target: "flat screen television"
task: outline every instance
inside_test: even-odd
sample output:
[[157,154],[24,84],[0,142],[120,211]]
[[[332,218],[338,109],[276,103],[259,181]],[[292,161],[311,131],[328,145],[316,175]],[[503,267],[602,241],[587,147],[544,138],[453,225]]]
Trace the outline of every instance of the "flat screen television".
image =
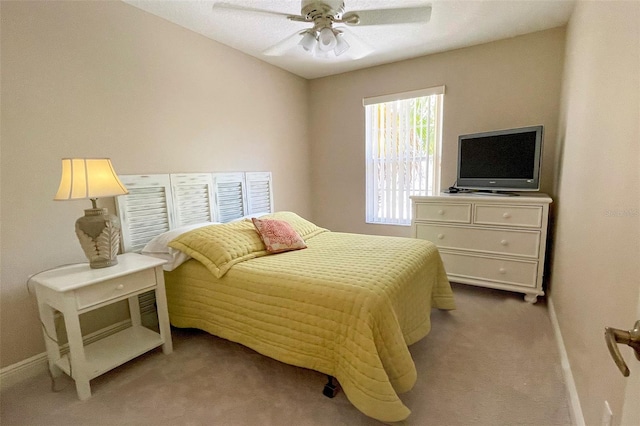
[[458,163],[456,188],[496,192],[503,191],[539,191],[539,184],[543,139],[543,125],[465,135],[458,136]]

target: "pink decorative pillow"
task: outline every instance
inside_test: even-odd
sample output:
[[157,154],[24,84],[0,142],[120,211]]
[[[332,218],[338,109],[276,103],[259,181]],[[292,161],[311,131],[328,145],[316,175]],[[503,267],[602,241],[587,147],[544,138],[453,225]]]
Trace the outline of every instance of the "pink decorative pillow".
[[253,223],[268,252],[273,253],[278,253],[287,251],[303,249],[307,247],[304,241],[288,222],[282,220],[268,219],[262,219],[252,218]]

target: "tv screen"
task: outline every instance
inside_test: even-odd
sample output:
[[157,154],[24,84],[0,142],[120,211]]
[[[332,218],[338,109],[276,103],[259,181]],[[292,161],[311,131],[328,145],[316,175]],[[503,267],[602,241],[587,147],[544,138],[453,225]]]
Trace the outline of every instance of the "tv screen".
[[533,126],[529,127],[473,134],[459,136],[458,157],[458,166],[456,187],[463,189],[470,189],[500,191],[535,191],[539,189],[539,179],[543,137],[543,126]]

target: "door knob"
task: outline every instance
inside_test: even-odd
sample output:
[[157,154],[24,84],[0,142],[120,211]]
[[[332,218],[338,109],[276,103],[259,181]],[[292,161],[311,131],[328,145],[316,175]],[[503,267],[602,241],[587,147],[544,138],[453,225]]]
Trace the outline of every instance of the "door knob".
[[635,324],[633,329],[628,331],[621,330],[609,327],[605,327],[605,339],[610,353],[616,364],[621,372],[625,377],[629,376],[630,372],[617,346],[618,343],[625,344],[634,349],[636,358],[640,361],[640,319]]

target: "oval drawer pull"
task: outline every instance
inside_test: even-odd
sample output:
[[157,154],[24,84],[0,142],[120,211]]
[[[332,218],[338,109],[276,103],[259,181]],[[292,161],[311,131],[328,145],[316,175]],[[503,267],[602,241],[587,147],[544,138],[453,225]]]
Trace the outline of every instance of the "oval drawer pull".
[[505,268],[501,267],[499,270],[499,273],[502,274],[506,274],[506,272],[507,272]]
[[441,240],[444,239],[445,234],[444,236],[444,234],[439,234],[438,233],[437,238]]
[[116,286],[117,291],[118,290],[122,290],[124,289],[124,285],[122,284],[120,284]]
[[445,211],[443,209],[439,209],[441,210],[438,210],[438,215],[444,215]]
[[500,241],[500,244],[504,246],[507,246],[508,245],[508,241],[505,239],[504,239]]
[[509,212],[506,212],[502,214],[503,218],[508,219],[512,216],[511,215]]

